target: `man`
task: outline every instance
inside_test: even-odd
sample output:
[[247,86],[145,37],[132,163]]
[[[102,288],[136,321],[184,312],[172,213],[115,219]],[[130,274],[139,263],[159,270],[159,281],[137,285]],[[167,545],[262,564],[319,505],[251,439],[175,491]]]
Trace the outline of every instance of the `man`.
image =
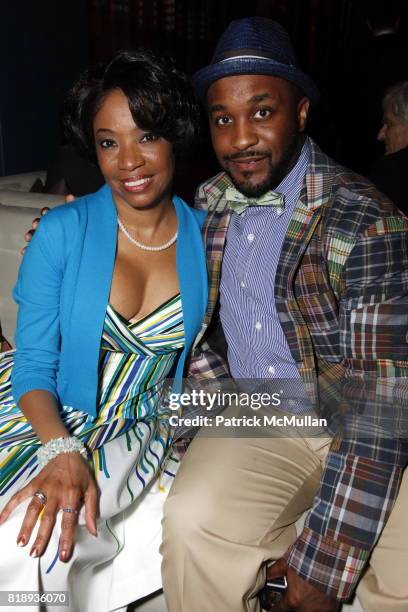
[[383,124],[377,136],[378,140],[385,144],[385,156],[379,160],[373,167],[370,178],[382,192],[386,194],[404,213],[408,215],[408,189],[406,179],[408,171],[408,80],[392,86],[386,93],[383,99]]
[[[308,611],[337,610],[341,602],[350,599],[377,542],[362,598],[366,610],[407,610],[408,600],[404,574],[408,559],[400,533],[403,498],[408,504],[405,480],[388,526],[383,530],[395,501],[407,458],[406,440],[387,430],[378,411],[388,398],[379,383],[401,383],[407,375],[408,220],[367,181],[332,162],[304,133],[309,107],[317,98],[316,86],[299,67],[286,31],[274,21],[256,17],[232,22],[219,41],[211,65],[195,74],[195,85],[208,110],[212,141],[222,172],[199,187],[196,205],[209,211],[205,229],[211,290],[206,320],[191,359],[190,374],[199,378],[230,375],[235,379],[290,379],[295,386],[301,380],[314,402],[319,395],[324,410],[342,385],[353,394],[353,385],[361,392],[356,413],[346,411],[341,430],[330,439],[293,437],[216,439],[198,435],[189,447],[166,504],[163,528],[163,584],[170,612],[238,612],[259,610],[257,594],[264,584],[267,561],[279,559],[267,572],[272,577],[287,575],[288,593],[274,609]],[[226,339],[228,368],[220,353],[219,319]],[[295,523],[308,507],[309,511],[301,534],[296,538]],[[366,394],[373,400],[359,413]],[[374,378],[374,394],[368,381]]]

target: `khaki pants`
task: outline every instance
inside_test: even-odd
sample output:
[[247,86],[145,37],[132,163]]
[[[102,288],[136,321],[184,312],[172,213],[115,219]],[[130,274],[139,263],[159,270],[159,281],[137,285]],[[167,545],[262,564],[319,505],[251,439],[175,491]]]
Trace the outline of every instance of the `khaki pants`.
[[[228,438],[220,439],[197,437],[190,446],[180,468],[166,503],[163,525],[163,584],[169,612],[260,612],[257,593],[265,581],[265,561],[281,557],[296,537],[294,524],[306,509],[310,507],[321,477],[322,467],[330,441],[322,438]],[[408,509],[408,479],[406,474],[398,501],[373,555],[370,567],[358,590],[359,598],[365,610],[371,612],[406,612],[408,608],[408,544],[406,520],[403,508]]]

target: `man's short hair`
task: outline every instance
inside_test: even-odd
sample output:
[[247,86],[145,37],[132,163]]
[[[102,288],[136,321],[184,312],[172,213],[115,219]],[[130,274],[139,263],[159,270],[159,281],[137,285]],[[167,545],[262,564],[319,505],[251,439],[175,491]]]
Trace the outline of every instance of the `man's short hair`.
[[384,112],[389,110],[394,114],[396,118],[403,122],[408,122],[408,81],[404,81],[396,84],[389,88],[386,92],[382,103]]

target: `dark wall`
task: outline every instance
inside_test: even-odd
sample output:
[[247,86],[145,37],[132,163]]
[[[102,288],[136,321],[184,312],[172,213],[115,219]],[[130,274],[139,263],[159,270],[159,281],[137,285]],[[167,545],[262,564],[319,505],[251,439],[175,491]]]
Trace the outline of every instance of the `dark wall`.
[[83,0],[71,0],[64,2],[57,0],[42,0],[38,2],[23,0],[0,0],[0,64],[1,86],[0,113],[3,159],[0,151],[0,174],[10,174],[44,168],[54,153],[59,141],[59,110],[64,94],[88,60],[88,39],[87,2]]
[[[358,110],[355,103],[359,88],[366,88],[361,77],[377,66],[368,53],[367,28],[364,17],[364,7],[375,0],[201,0],[61,0],[0,0],[0,175],[44,168],[53,156],[59,141],[59,111],[64,94],[89,60],[108,59],[116,49],[141,46],[150,46],[175,56],[181,66],[189,73],[208,62],[220,33],[231,19],[254,14],[276,18],[288,28],[305,69],[315,78],[322,92],[322,104],[310,126],[311,132],[328,152],[354,168],[363,171],[375,149],[375,136],[380,126],[380,115],[363,137],[360,120],[366,113],[366,106]],[[407,39],[408,25],[408,3],[404,0],[382,0],[383,4],[399,4],[401,14],[400,37]],[[406,53],[399,53],[392,64],[406,66]],[[355,138],[364,141],[367,150],[362,152],[355,147]],[[381,113],[379,95],[369,103]]]

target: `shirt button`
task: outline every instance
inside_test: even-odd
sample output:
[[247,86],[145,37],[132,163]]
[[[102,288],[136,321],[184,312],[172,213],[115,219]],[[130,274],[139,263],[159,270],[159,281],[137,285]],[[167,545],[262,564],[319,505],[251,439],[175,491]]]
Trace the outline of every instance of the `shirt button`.
[[261,330],[262,326],[262,325],[259,321],[255,323],[255,329],[257,330]]
[[243,288],[247,287],[246,286],[244,281],[241,281],[240,283],[240,287]]
[[255,235],[252,233],[251,233],[247,235],[247,239],[249,242],[253,242],[254,238],[255,240]]
[[274,365],[273,367],[272,365],[268,367],[268,372],[273,375],[274,375],[276,371]]

